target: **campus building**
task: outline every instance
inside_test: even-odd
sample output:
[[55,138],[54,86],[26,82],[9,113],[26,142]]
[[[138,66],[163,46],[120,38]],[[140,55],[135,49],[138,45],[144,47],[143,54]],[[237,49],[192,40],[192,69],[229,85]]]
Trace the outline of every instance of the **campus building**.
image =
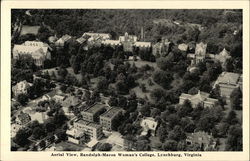
[[15,59],[19,59],[21,56],[28,55],[32,57],[36,66],[41,67],[43,66],[45,60],[48,59],[50,60],[51,58],[51,54],[49,50],[51,49],[48,45],[42,42],[34,41],[26,41],[26,42],[20,45],[14,45],[13,52],[12,51],[14,60]]
[[224,72],[220,74],[216,81],[214,85],[214,89],[215,88],[217,84],[218,85],[220,89],[221,95],[222,96],[230,97],[231,94],[233,90],[237,88],[241,88],[242,90],[242,75],[237,73],[228,72]]
[[218,100],[213,98],[209,98],[210,93],[202,92],[198,91],[198,93],[194,95],[193,95],[182,93],[179,98],[179,104],[182,104],[186,101],[184,100],[188,100],[190,101],[193,108],[194,108],[199,104],[203,105],[204,108],[210,108],[216,106],[216,105],[218,102]]
[[99,120],[99,116],[106,111],[106,106],[105,104],[97,103],[96,103],[85,110],[81,112],[83,119],[83,120],[91,122],[98,122]]
[[122,113],[122,109],[113,107],[114,108],[112,108],[104,113],[100,116],[100,124],[102,125],[103,129],[104,130],[109,131],[113,130],[113,125],[112,125],[115,120],[115,117],[116,119],[119,115],[120,114]]
[[76,120],[74,123],[73,127],[66,131],[66,133],[68,136],[68,141],[78,144],[82,144],[85,140],[83,139],[87,139],[84,137],[87,135],[90,139],[97,140],[101,138],[103,134],[101,125],[99,125],[95,123],[90,122],[82,120]]

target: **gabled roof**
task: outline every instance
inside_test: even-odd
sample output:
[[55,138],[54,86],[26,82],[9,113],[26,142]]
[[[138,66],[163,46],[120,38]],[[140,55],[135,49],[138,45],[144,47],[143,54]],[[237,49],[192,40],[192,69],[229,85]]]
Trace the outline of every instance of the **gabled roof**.
[[178,49],[182,51],[187,51],[188,49],[188,45],[183,43],[178,45]]

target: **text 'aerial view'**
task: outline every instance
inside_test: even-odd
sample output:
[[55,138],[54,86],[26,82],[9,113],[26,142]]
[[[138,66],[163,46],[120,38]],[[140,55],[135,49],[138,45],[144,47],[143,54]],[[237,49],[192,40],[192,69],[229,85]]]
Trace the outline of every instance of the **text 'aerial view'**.
[[243,74],[242,59],[243,55],[242,42],[242,10],[237,9],[72,9],[11,9],[11,136],[11,151],[180,151],[242,151],[243,138],[242,127],[242,92]]

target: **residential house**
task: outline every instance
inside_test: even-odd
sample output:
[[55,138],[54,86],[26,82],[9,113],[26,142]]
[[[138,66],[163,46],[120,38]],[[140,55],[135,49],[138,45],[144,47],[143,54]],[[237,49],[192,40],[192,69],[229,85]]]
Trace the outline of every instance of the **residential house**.
[[241,88],[242,90],[242,75],[237,73],[227,72],[222,72],[217,79],[214,85],[214,89],[215,88],[217,84],[220,88],[221,96],[230,97],[231,94],[233,90],[237,88]]
[[206,56],[206,52],[207,44],[206,44],[202,42],[198,43],[200,44],[196,44],[195,53],[195,64],[200,63],[198,62],[203,62],[205,60]]
[[188,51],[188,45],[184,43],[180,44],[178,46],[179,51],[180,50],[186,52]]
[[57,102],[62,102],[65,98],[65,96],[61,95],[56,95],[52,98]]
[[13,85],[12,89],[14,96],[18,96],[20,94],[27,94],[28,90],[32,85],[33,84],[29,83],[25,80],[23,81],[22,81],[18,83],[14,86]]
[[147,117],[143,118],[140,124],[143,129],[142,133],[140,134],[143,135],[147,135],[149,130],[151,131],[151,135],[154,136],[156,135],[156,131],[158,123],[157,122],[154,118],[150,117]]
[[30,122],[31,120],[31,119],[30,115],[21,111],[19,115],[18,115],[16,119],[16,123],[20,125],[24,125]]
[[35,65],[39,67],[43,66],[45,60],[48,59],[50,60],[51,58],[50,47],[46,44],[41,42],[31,41],[26,41],[26,42],[20,45],[15,44],[13,50],[13,58],[15,59],[19,59],[20,57],[21,56],[26,55],[30,55],[34,60]]
[[74,126],[70,129],[66,131],[66,133],[68,136],[68,141],[78,144],[82,144],[84,143],[86,138],[85,137],[86,135],[90,137],[90,139],[95,140],[97,140],[101,138],[103,134],[102,133],[102,127],[100,125],[86,121],[82,120],[77,120],[74,122]]
[[84,120],[91,122],[98,122],[99,120],[99,116],[106,111],[106,106],[105,104],[97,103],[96,103],[85,110],[81,112],[83,119]]
[[179,104],[182,104],[186,101],[184,100],[188,100],[190,101],[193,108],[194,108],[199,104],[203,105],[204,108],[209,108],[213,107],[217,105],[218,101],[217,99],[209,98],[210,93],[202,92],[198,91],[198,93],[194,95],[193,95],[182,93],[179,98]]
[[66,97],[62,102],[62,108],[65,114],[66,115],[70,116],[74,114],[70,111],[69,107],[73,106],[72,107],[79,105],[81,102],[81,101],[78,97],[74,96],[68,96],[70,97]]
[[115,120],[115,117],[116,119],[119,115],[120,114],[122,113],[122,110],[123,109],[114,107],[110,109],[104,113],[100,116],[100,124],[102,125],[103,129],[104,130],[109,131],[113,130],[113,124]]
[[186,140],[187,145],[189,145],[198,144],[202,150],[206,151],[210,151],[215,149],[216,147],[216,142],[214,138],[210,135],[207,133],[203,131],[199,131],[191,134],[188,134]]
[[72,37],[70,35],[66,34],[67,35],[64,35],[59,39],[55,42],[55,45],[58,47],[64,47],[65,43],[67,43]]
[[224,48],[218,55],[215,55],[215,59],[219,61],[222,65],[223,68],[225,68],[226,62],[226,60],[231,58],[231,57],[228,51]]

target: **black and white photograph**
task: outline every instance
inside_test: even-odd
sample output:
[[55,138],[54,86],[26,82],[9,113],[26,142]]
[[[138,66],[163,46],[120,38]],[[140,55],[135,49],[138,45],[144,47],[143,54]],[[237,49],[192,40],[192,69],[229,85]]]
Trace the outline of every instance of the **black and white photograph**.
[[11,151],[180,151],[243,151],[242,113],[243,79],[243,22],[242,9],[11,9],[11,16],[11,126]]

